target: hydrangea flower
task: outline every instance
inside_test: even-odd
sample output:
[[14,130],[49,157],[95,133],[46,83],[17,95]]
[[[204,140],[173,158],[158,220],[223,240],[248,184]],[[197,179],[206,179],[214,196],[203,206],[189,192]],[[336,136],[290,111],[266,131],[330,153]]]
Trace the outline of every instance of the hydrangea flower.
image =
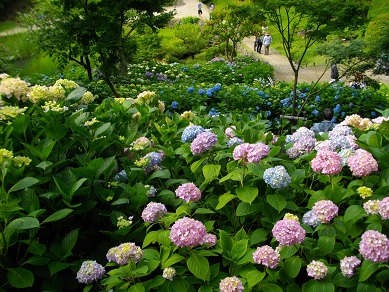
[[146,222],[153,223],[157,221],[161,218],[163,217],[163,215],[167,213],[167,210],[164,204],[160,203],[153,202],[149,202],[142,212],[142,214],[141,216],[145,223]]
[[324,263],[317,261],[312,260],[310,264],[307,265],[307,270],[308,276],[312,277],[316,280],[318,280],[322,279],[326,277],[329,271],[327,266]]
[[370,201],[365,202],[363,206],[364,209],[366,213],[370,215],[374,215],[379,214],[380,205],[380,201],[378,200],[368,200]]
[[207,132],[203,132],[196,136],[196,137],[192,142],[190,146],[191,151],[193,155],[198,155],[203,153],[211,149],[217,142],[217,137],[214,133],[206,131]]
[[263,143],[260,142],[255,144],[245,143],[236,146],[233,152],[233,158],[236,160],[242,159],[246,162],[250,162],[255,163],[259,162],[262,158],[266,157],[270,151],[270,150],[269,146]]
[[315,158],[311,161],[311,166],[313,171],[322,173],[323,174],[336,174],[340,172],[342,168],[341,161],[341,159],[338,153],[327,150],[322,150],[317,152],[317,154]]
[[30,84],[25,81],[20,79],[21,78],[11,78],[5,77],[7,78],[2,79],[0,83],[0,96],[5,95],[9,100],[13,95],[17,100],[21,100],[25,103],[28,99],[28,96],[30,92],[30,87],[29,89]]
[[183,200],[187,202],[191,201],[196,202],[201,198],[201,191],[197,188],[195,184],[191,183],[185,183],[177,188],[175,192],[176,196]]
[[332,139],[339,136],[345,136],[350,135],[352,134],[352,130],[350,127],[343,125],[338,124],[328,133],[329,139]]
[[321,223],[316,214],[314,211],[311,210],[309,211],[303,215],[302,221],[303,223],[308,225],[314,228],[318,226]]
[[339,124],[342,125],[349,125],[353,127],[363,131],[367,130],[371,128],[373,123],[370,120],[370,119],[360,117],[359,115],[355,114],[348,116]]
[[154,197],[155,197],[157,191],[155,187],[149,185],[145,185],[145,188],[149,189],[147,191],[147,195],[146,193],[147,197],[151,198]]
[[389,241],[386,235],[374,230],[369,230],[362,233],[361,240],[359,246],[359,251],[363,258],[375,262],[385,262],[389,260]]
[[101,279],[105,272],[105,268],[101,265],[94,261],[88,260],[90,261],[84,261],[81,266],[78,272],[77,273],[76,279],[77,279],[79,283],[88,284],[96,280]]
[[245,142],[241,139],[236,137],[234,137],[232,138],[231,139],[227,141],[227,147],[229,147],[242,144]]
[[125,170],[123,170],[121,171],[115,175],[114,179],[119,183],[124,183],[128,182],[128,177]]
[[236,130],[236,127],[234,126],[232,126],[225,129],[225,134],[227,138],[232,138],[236,137],[234,133],[232,132]]
[[116,247],[110,248],[106,256],[107,260],[110,262],[115,262],[120,265],[125,265],[131,261],[131,260],[137,263],[140,261],[143,255],[143,252],[141,248],[135,245],[135,243],[129,242],[127,243],[123,243]]
[[172,278],[176,275],[176,271],[175,269],[171,267],[168,267],[163,270],[163,272],[162,277],[171,281],[174,279]]
[[338,206],[334,204],[331,200],[321,200],[317,202],[316,202],[312,208],[312,210],[316,215],[319,221],[322,223],[328,224],[332,219],[338,215],[338,210],[339,210]]
[[276,167],[266,169],[263,176],[264,181],[268,184],[274,189],[278,189],[285,188],[291,182],[291,178],[287,172],[284,166],[280,165],[281,166],[274,166]]
[[351,149],[343,149],[338,153],[341,158],[341,163],[342,167],[346,165],[347,165],[348,158],[353,155],[355,155],[355,150]]
[[361,261],[355,256],[350,256],[352,257],[347,257],[343,258],[340,262],[340,268],[342,273],[344,277],[348,277],[349,278],[353,276],[354,272],[354,268],[358,267],[360,265]]
[[208,234],[205,235],[203,240],[203,244],[207,246],[208,247],[215,246],[217,242],[217,238],[216,235],[208,233]]
[[361,198],[365,199],[373,196],[373,192],[371,188],[364,186],[362,186],[357,189],[357,193],[359,194]]
[[255,263],[264,265],[265,266],[271,269],[275,269],[279,262],[280,256],[279,252],[278,252],[271,247],[267,245],[264,246],[258,247],[254,253],[253,254],[253,259]]
[[205,227],[203,223],[194,219],[186,217],[183,217],[175,222],[171,228],[170,239],[176,246],[181,247],[191,247],[202,244],[203,240],[207,233]]
[[300,225],[298,221],[287,219],[282,219],[277,222],[274,226],[272,230],[272,234],[275,238],[280,244],[280,246],[289,246],[302,243],[304,240],[306,232],[305,231]]
[[235,276],[231,277],[229,277],[222,279],[219,285],[220,292],[240,292],[244,290],[244,288],[242,282]]
[[358,177],[366,176],[370,175],[373,171],[377,171],[378,169],[378,164],[377,162],[372,155],[372,154],[363,149],[358,149],[355,151],[355,155],[349,157],[348,160],[348,165],[351,171],[352,171],[352,175]]
[[152,166],[159,165],[162,161],[164,157],[164,156],[163,152],[148,152],[143,158],[148,160],[148,162],[147,166]]
[[180,116],[185,119],[189,120],[189,121],[193,120],[195,116],[194,113],[193,113],[190,111],[184,111]]
[[205,131],[205,130],[203,127],[199,126],[193,126],[193,125],[185,128],[181,136],[181,138],[182,142],[187,143],[193,141],[197,136],[199,134]]
[[387,197],[385,198],[379,202],[379,213],[381,216],[383,220],[385,220],[389,219],[389,197]]
[[177,101],[173,101],[171,104],[171,108],[173,109],[177,109],[179,104]]

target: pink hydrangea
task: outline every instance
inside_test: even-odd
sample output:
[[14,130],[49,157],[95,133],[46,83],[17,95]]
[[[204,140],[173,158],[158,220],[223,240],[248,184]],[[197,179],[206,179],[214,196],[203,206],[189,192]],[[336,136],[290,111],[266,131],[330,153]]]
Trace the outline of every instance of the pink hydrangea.
[[217,137],[214,133],[207,131],[206,131],[197,135],[195,139],[191,143],[190,147],[192,154],[197,155],[201,154],[211,149],[217,142]]
[[287,219],[282,219],[277,222],[272,229],[272,233],[275,238],[280,244],[280,246],[289,246],[302,243],[304,240],[306,232],[300,225],[300,223],[295,220]]
[[385,262],[389,260],[389,241],[386,235],[374,230],[369,230],[362,233],[361,240],[359,246],[359,251],[363,258],[375,262]]
[[175,222],[171,228],[170,239],[176,246],[181,247],[191,247],[203,244],[204,238],[207,234],[206,229],[203,223],[199,221],[187,217],[183,217]]
[[312,277],[316,280],[318,280],[322,279],[326,277],[329,271],[327,266],[323,263],[319,261],[314,261],[314,260],[309,264],[307,266],[307,270],[308,276]]
[[196,202],[201,198],[201,193],[199,189],[197,188],[195,184],[191,183],[185,183],[177,188],[175,192],[176,196],[183,200],[187,202],[191,201]]
[[363,206],[364,209],[367,214],[372,215],[379,214],[380,205],[380,201],[378,200],[370,200],[366,202],[365,202]]
[[360,265],[361,261],[355,256],[350,256],[352,257],[347,257],[343,258],[340,262],[340,268],[342,273],[344,277],[352,277],[354,273],[354,268],[358,267]]
[[383,220],[385,220],[389,219],[389,197],[387,197],[380,201],[379,206],[379,213],[381,216]]
[[316,202],[312,208],[312,210],[316,215],[319,221],[322,223],[329,224],[332,219],[338,215],[339,207],[330,200],[321,200],[317,202]]
[[167,210],[164,204],[152,202],[150,202],[145,208],[143,211],[141,216],[144,221],[147,222],[152,223],[158,221],[161,217],[162,219],[163,215],[167,213]]
[[341,158],[338,153],[327,150],[320,150],[322,151],[318,151],[316,156],[311,162],[311,166],[313,170],[313,171],[322,173],[323,174],[335,174],[339,173],[342,169],[342,163]]
[[266,157],[270,151],[270,150],[269,146],[261,142],[255,144],[245,143],[236,146],[233,152],[233,158],[236,160],[242,159],[246,162],[250,162],[255,163],[259,162],[262,158]]
[[253,254],[253,259],[255,263],[264,265],[265,266],[271,269],[275,269],[279,262],[280,256],[279,252],[278,252],[271,247],[267,245],[264,246],[258,247],[254,253]]
[[229,277],[222,279],[219,285],[220,292],[240,292],[244,290],[244,288],[241,281],[235,276],[231,277]]
[[109,250],[106,256],[107,260],[110,262],[115,262],[120,265],[125,265],[131,261],[131,260],[135,262],[136,263],[140,261],[143,255],[143,252],[141,248],[135,245],[135,243],[129,242],[128,243],[124,243],[110,249]]
[[209,234],[206,234],[203,240],[203,244],[207,246],[208,247],[215,246],[217,242],[217,238],[216,235],[208,233]]
[[227,138],[232,138],[237,136],[233,133],[236,129],[236,127],[234,126],[232,126],[225,129],[225,134]]
[[378,164],[377,162],[372,155],[372,154],[367,151],[363,149],[358,149],[355,151],[355,155],[349,157],[348,159],[348,163],[347,163],[351,170],[352,171],[352,175],[358,177],[366,176],[370,175],[373,171],[377,171],[378,169]]

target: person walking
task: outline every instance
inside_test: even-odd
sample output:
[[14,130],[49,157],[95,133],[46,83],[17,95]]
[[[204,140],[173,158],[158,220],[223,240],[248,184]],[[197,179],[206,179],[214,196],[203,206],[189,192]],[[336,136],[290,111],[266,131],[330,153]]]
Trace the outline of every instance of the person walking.
[[202,11],[202,2],[200,2],[197,4],[198,12],[198,16],[201,17],[203,12]]
[[212,20],[212,13],[215,7],[214,3],[211,3],[209,7],[210,20],[211,18]]
[[332,64],[331,68],[330,77],[330,83],[337,82],[339,78],[339,72],[336,64],[334,64],[336,63]]
[[265,49],[265,55],[269,55],[269,49],[270,45],[272,42],[272,38],[268,32],[267,32],[263,39],[263,45]]
[[261,36],[260,32],[258,32],[255,37],[254,47],[254,51],[258,52],[256,53],[261,53],[261,50],[263,42],[263,36]]

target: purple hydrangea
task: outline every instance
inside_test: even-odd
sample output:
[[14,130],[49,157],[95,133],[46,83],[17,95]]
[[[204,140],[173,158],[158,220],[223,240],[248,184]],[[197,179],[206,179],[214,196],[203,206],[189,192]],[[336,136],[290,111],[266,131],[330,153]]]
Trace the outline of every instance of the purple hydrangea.
[[160,152],[149,152],[151,153],[147,153],[144,157],[146,159],[148,159],[148,163],[147,166],[152,166],[159,165],[162,161],[164,157],[164,154]]
[[135,243],[130,242],[126,243],[123,243],[116,247],[110,248],[106,256],[107,260],[110,262],[115,262],[120,265],[125,265],[131,261],[138,263],[141,259],[143,255],[143,252],[141,248],[135,245]]
[[327,150],[322,150],[317,152],[317,154],[315,158],[311,161],[311,166],[313,171],[315,172],[319,172],[323,174],[335,174],[339,173],[342,169],[342,162],[340,157],[338,153]]
[[332,139],[339,136],[344,136],[351,135],[352,133],[352,131],[350,127],[338,124],[328,133],[329,139]]
[[254,253],[253,254],[253,259],[255,263],[264,265],[265,266],[271,269],[275,269],[278,264],[280,259],[280,253],[275,250],[271,247],[267,245],[259,247],[258,247]]
[[308,225],[314,228],[316,227],[321,223],[318,218],[314,211],[311,210],[309,211],[303,215],[302,221],[303,223]]
[[167,210],[164,204],[152,202],[149,202],[143,211],[141,216],[144,221],[146,222],[153,223],[157,221],[161,218],[163,217],[163,215],[167,213]]
[[215,246],[217,242],[217,238],[216,235],[208,233],[209,234],[206,234],[203,240],[203,244],[207,246],[208,247]]
[[350,256],[352,257],[347,257],[343,258],[340,262],[340,268],[342,273],[344,277],[352,277],[354,273],[354,268],[358,267],[360,265],[361,261],[355,256]]
[[317,261],[312,260],[310,264],[307,265],[307,270],[308,276],[312,277],[316,280],[318,280],[322,279],[326,277],[329,271],[327,266],[324,263]]
[[285,188],[291,182],[291,178],[286,170],[284,166],[274,166],[276,167],[266,169],[263,176],[264,181],[268,184],[274,189],[278,189]]
[[381,216],[383,220],[385,220],[389,219],[389,197],[387,197],[380,201],[379,206],[379,213]]
[[287,219],[282,219],[277,222],[274,226],[272,230],[272,234],[275,238],[280,244],[280,246],[289,246],[302,243],[304,240],[306,232],[300,225],[300,223],[295,220]]
[[319,221],[322,223],[329,224],[332,219],[338,215],[338,211],[339,209],[337,205],[335,204],[330,200],[321,200],[316,202],[312,208],[312,210],[316,215]]
[[88,284],[94,281],[99,279],[103,276],[105,272],[105,268],[101,265],[94,261],[88,260],[90,261],[84,261],[81,266],[79,272],[78,270],[77,275],[76,277],[79,283]]
[[214,133],[206,131],[199,134],[192,142],[190,146],[190,147],[192,154],[196,155],[201,154],[211,149],[217,142],[217,137]]
[[244,290],[244,288],[242,282],[235,276],[231,277],[229,277],[222,279],[219,285],[220,292],[240,292]]
[[363,149],[358,149],[355,151],[355,155],[349,157],[348,159],[348,163],[347,163],[351,171],[352,171],[352,175],[358,177],[366,176],[370,175],[373,171],[377,171],[378,170],[378,166],[377,162],[372,155],[372,154]]
[[186,217],[183,217],[175,222],[171,228],[170,239],[176,246],[181,247],[191,247],[202,244],[205,236],[207,235],[206,229],[203,223],[194,219]]
[[191,183],[185,183],[177,188],[175,192],[176,196],[183,200],[187,202],[191,201],[196,202],[201,198],[201,191],[197,188],[195,184]]
[[193,141],[197,136],[199,134],[205,131],[205,130],[203,127],[199,126],[193,126],[193,125],[185,128],[181,136],[181,138],[182,142],[187,143]]
[[363,258],[375,262],[385,262],[389,260],[389,241],[386,235],[374,230],[369,230],[362,233],[361,240],[359,244],[359,251]]

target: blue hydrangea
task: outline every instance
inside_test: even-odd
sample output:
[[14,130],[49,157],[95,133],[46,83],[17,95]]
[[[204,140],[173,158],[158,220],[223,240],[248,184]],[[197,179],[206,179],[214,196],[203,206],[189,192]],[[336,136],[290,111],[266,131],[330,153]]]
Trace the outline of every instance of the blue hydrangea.
[[350,142],[346,139],[345,140],[345,136],[334,136],[328,141],[330,141],[329,146],[329,150],[333,151],[343,149],[351,148]]
[[214,91],[215,91],[217,92],[221,90],[221,84],[219,83],[217,84],[213,87]]
[[274,189],[277,189],[284,188],[289,185],[290,181],[291,183],[291,178],[287,172],[285,168],[286,167],[279,165],[281,166],[274,166],[276,167],[266,169],[263,176],[264,181],[268,184]]
[[355,105],[351,102],[349,104],[350,109],[351,108]]
[[271,101],[267,102],[267,106],[271,106],[273,104],[270,102]]
[[346,114],[346,112],[341,112],[341,116],[344,117]]
[[231,138],[229,141],[228,139],[227,146],[227,147],[231,147],[231,146],[243,144],[244,142],[243,140],[237,137],[235,137]]
[[209,110],[209,115],[212,116],[216,116],[220,115],[220,112],[215,110],[214,108],[211,108],[210,112]]
[[188,68],[187,67],[183,67],[182,70],[184,72],[188,71]]
[[339,98],[339,96],[337,95],[336,96],[335,94],[334,99],[336,102]]
[[287,98],[280,100],[281,104],[283,107],[287,107],[291,105],[292,98],[288,97],[290,98]]
[[117,174],[115,175],[114,179],[119,183],[127,183],[128,181],[128,177],[125,171],[126,170],[123,170],[121,171]]
[[163,158],[161,153],[157,152],[150,152],[144,156],[144,158],[149,159],[148,166],[152,166],[157,165],[161,162]]
[[270,115],[272,114],[271,111],[266,111],[265,113],[266,117],[272,116]]
[[205,90],[203,89],[199,89],[198,92],[198,94],[203,95],[205,94]]
[[213,96],[213,92],[214,92],[212,88],[206,90],[206,94],[208,97],[212,97]]
[[319,111],[315,109],[316,110],[312,111],[312,115],[317,116],[319,115]]
[[197,64],[193,66],[194,69],[198,69],[199,68],[199,64],[198,66]]
[[279,125],[281,123],[279,119],[278,118],[274,118],[274,121]]
[[242,90],[243,97],[244,96],[248,95],[247,94],[245,90]]
[[312,109],[316,107],[315,105],[311,104],[310,107]]
[[308,225],[314,228],[316,227],[321,223],[318,218],[314,211],[311,210],[309,211],[303,215],[302,221],[303,223]]
[[304,93],[300,93],[298,97],[299,98],[301,99],[306,98],[307,95]]
[[331,120],[331,122],[336,123],[336,118],[334,116]]
[[193,87],[189,87],[187,90],[188,93],[190,93],[194,92],[194,88]]
[[339,104],[337,104],[334,109],[334,113],[336,114],[340,113],[341,109],[341,105]]
[[262,97],[265,95],[263,91],[258,91],[257,94]]
[[316,96],[316,102],[320,103],[319,102],[321,101],[320,96]]
[[179,104],[177,101],[173,101],[171,104],[171,108],[173,109],[177,109]]
[[197,135],[205,131],[205,130],[203,127],[199,126],[189,126],[185,128],[181,136],[181,138],[182,142],[186,143],[191,142],[195,139]]
[[376,117],[377,115],[376,111],[372,111],[371,113],[372,117]]
[[270,98],[270,96],[271,95],[267,94],[263,97],[266,99]]

